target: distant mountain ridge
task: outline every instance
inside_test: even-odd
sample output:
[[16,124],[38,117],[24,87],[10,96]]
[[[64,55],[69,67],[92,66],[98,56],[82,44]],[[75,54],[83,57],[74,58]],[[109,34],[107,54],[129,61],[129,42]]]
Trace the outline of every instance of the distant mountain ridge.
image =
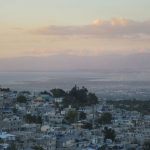
[[125,70],[123,69],[132,70],[150,70],[150,53],[138,53],[140,54],[120,55],[111,55],[91,56],[84,56],[64,55],[59,55],[36,57],[27,56],[27,57],[10,58],[0,59],[0,71],[52,71],[79,70]]

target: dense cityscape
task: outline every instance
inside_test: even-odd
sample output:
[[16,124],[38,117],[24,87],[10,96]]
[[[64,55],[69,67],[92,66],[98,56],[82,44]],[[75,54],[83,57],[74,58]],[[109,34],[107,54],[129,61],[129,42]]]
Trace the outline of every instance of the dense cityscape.
[[0,150],[150,150],[150,0],[0,0]]
[[[34,92],[26,91],[14,91],[8,88],[0,88],[0,130],[1,128],[0,137],[0,149],[5,150],[80,150],[150,150],[150,111],[148,106],[146,113],[138,111],[135,109],[126,109],[130,106],[134,106],[138,109],[138,101],[140,105],[144,102],[133,100],[129,101],[126,104],[123,100],[118,103],[114,101],[106,101],[97,97],[94,93],[90,93],[85,87],[80,88],[75,85],[70,91],[65,91],[62,89],[53,89],[49,91]],[[118,106],[115,104],[121,104]]]

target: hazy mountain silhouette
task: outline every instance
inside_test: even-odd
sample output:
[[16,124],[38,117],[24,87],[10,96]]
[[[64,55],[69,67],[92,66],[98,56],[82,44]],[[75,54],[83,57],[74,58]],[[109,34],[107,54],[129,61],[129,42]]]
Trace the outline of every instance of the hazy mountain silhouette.
[[58,55],[42,57],[22,57],[14,58],[0,59],[0,71],[50,71],[57,70],[55,71],[72,70],[125,70],[123,69],[132,70],[146,70],[144,69],[150,70],[150,53],[138,53],[140,54],[122,55],[111,55],[91,56],[84,56],[64,55]]

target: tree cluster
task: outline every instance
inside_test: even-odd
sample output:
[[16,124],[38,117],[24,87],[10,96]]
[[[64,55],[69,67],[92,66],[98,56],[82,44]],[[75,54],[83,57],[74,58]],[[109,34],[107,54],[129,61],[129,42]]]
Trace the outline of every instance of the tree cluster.
[[89,129],[89,130],[93,129],[93,126],[91,122],[84,122],[82,128],[85,129]]
[[9,148],[8,146],[7,150],[17,150],[16,144],[14,143],[10,143]]
[[117,108],[124,109],[130,111],[137,111],[145,115],[150,115],[150,101],[138,100],[134,99],[132,100],[128,100],[112,101],[107,101],[108,104],[112,104],[113,105]]
[[82,120],[86,119],[86,113],[82,112],[80,112],[71,110],[69,111],[68,112],[65,116],[64,121],[65,121],[70,124],[70,123],[74,123],[80,120]]
[[66,114],[64,119],[68,122],[66,123],[73,123],[77,121],[77,115],[78,117],[77,111],[74,111],[70,110],[70,112],[69,110],[67,114]]
[[0,91],[3,92],[10,92],[10,89],[8,88],[0,88]]
[[50,93],[46,91],[44,91],[40,92],[41,95],[44,94],[46,95],[50,95],[51,97],[51,94]]
[[68,107],[70,105],[76,108],[87,106],[89,106],[94,105],[98,103],[98,99],[96,95],[93,93],[89,93],[87,89],[84,87],[80,88],[75,85],[70,91],[65,94],[63,101],[63,105],[64,107]]
[[27,101],[26,97],[22,95],[21,95],[17,97],[17,102],[22,103],[26,103]]
[[145,141],[143,146],[144,148],[144,150],[150,150],[150,139],[149,141]]
[[28,114],[24,117],[26,122],[30,124],[33,123],[38,124],[42,124],[42,120],[41,116],[37,116],[29,114]]
[[100,124],[104,124],[102,125],[107,124],[111,124],[112,116],[112,114],[108,112],[104,113],[103,113],[100,118],[99,117],[96,121],[96,123]]
[[66,92],[64,90],[57,88],[59,89],[54,88],[56,89],[52,89],[51,92],[55,98],[65,97],[66,96]]
[[104,141],[106,141],[106,139],[112,139],[110,140],[114,141],[116,136],[115,132],[116,131],[111,128],[105,127],[103,131],[102,131],[104,135]]

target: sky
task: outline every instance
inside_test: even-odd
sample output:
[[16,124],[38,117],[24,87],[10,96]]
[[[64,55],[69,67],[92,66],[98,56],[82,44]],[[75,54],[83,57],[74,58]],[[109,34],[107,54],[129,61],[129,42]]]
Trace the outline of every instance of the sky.
[[25,56],[46,56],[59,54],[79,55],[91,55],[114,54],[128,54],[150,52],[150,4],[150,0],[52,0],[0,0],[0,58],[5,58]]

